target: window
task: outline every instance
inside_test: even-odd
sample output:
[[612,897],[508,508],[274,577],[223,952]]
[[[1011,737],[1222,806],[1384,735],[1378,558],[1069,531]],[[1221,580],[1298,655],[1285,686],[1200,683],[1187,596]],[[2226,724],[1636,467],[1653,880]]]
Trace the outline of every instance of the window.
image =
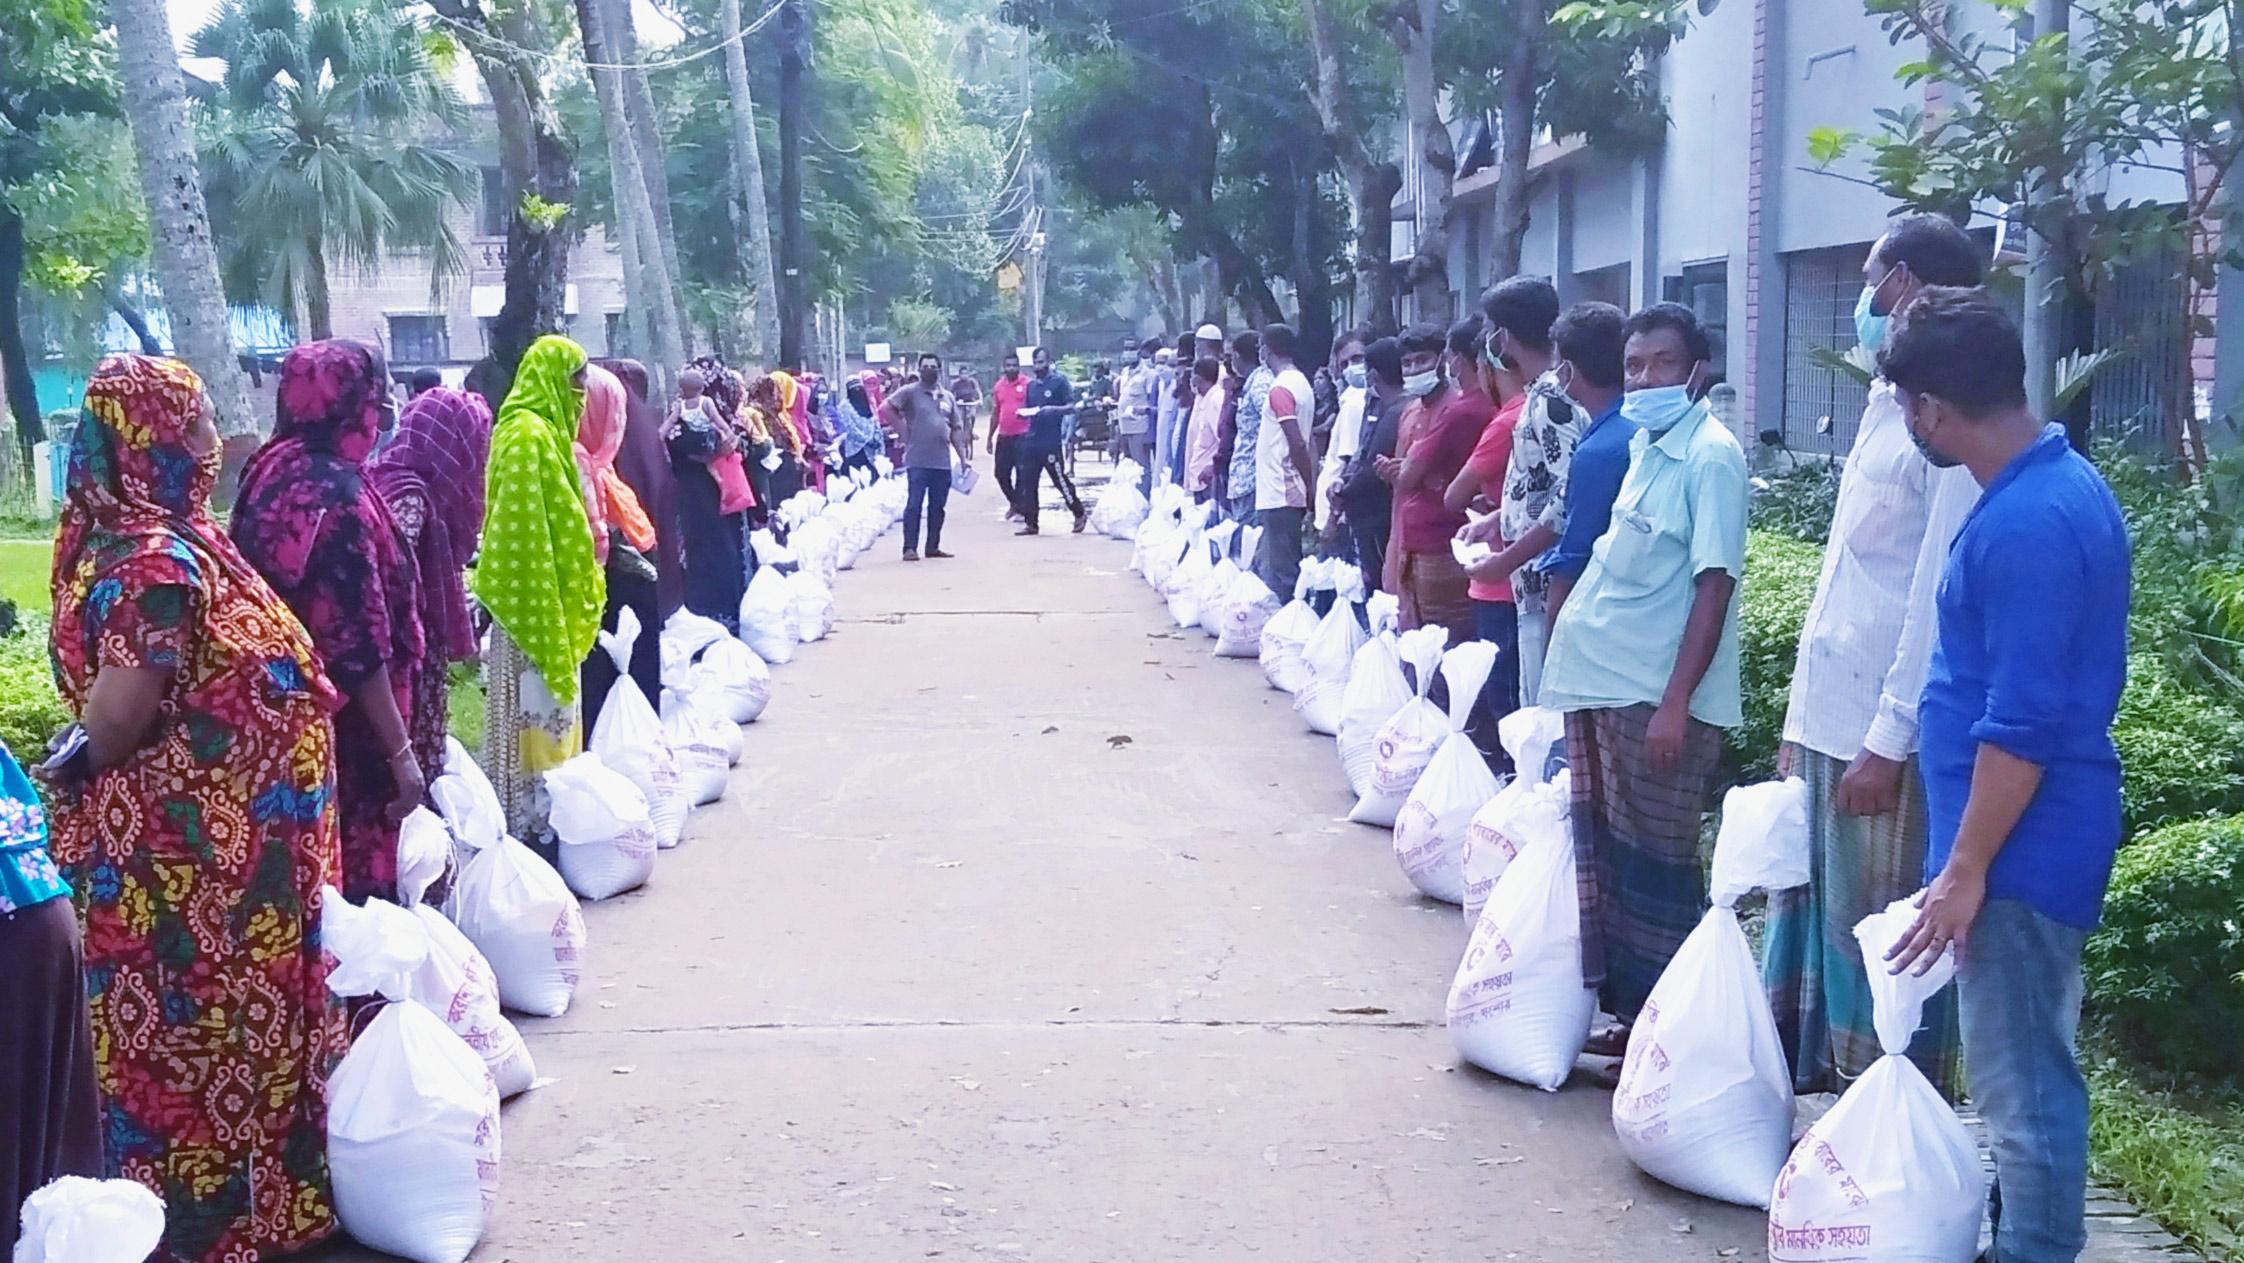
[[390,342],[390,360],[394,366],[440,363],[450,359],[445,318],[437,315],[393,315],[388,318]]
[[1857,343],[1852,313],[1863,286],[1862,271],[1871,243],[1792,253],[1784,257],[1784,363],[1782,428],[1786,444],[1793,452],[1832,455],[1849,451],[1867,396],[1867,386],[1851,374],[1815,362],[1818,347],[1844,354]]
[[483,167],[480,172],[481,197],[477,227],[478,235],[488,237],[502,237],[507,234],[509,211],[505,197],[505,180],[501,169],[494,167]]
[[1663,278],[1662,300],[1679,303],[1691,309],[1707,333],[1712,347],[1711,370],[1717,380],[1729,380],[1727,361],[1727,291],[1728,265],[1725,259],[1684,266],[1682,275]]

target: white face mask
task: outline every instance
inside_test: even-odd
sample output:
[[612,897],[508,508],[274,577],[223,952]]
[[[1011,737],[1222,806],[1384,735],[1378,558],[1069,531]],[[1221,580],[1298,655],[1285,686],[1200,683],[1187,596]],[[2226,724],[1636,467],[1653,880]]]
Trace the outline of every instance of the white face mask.
[[1439,370],[1428,370],[1421,373],[1405,376],[1403,385],[1405,393],[1413,397],[1422,398],[1437,389],[1442,379]]

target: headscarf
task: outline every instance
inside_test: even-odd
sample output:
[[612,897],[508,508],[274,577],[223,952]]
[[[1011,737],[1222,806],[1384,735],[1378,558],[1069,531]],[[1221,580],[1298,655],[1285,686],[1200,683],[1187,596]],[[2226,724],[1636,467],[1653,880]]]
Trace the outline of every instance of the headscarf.
[[655,533],[654,560],[658,576],[659,611],[664,617],[684,603],[683,568],[676,481],[662,434],[660,418],[651,399],[649,375],[644,365],[632,359],[609,359],[597,361],[616,376],[625,387],[627,419],[623,445],[616,462],[616,472],[636,496]]
[[604,573],[597,561],[572,446],[584,400],[572,378],[588,363],[584,348],[564,337],[545,334],[525,352],[493,430],[482,554],[476,573],[475,594],[535,668],[556,700],[565,705],[576,698],[579,666],[593,646],[606,602]]
[[596,364],[587,365],[585,405],[574,448],[597,559],[607,561],[610,528],[621,530],[630,544],[641,551],[652,550],[656,534],[633,492],[618,476],[613,467],[625,441],[628,411],[624,386],[612,373]]
[[416,495],[428,508],[417,542],[423,630],[430,648],[447,660],[470,660],[476,653],[476,637],[464,581],[464,569],[474,556],[483,524],[486,470],[492,425],[490,409],[480,396],[441,386],[416,396],[404,409],[392,440],[364,466],[366,476],[392,505],[403,496]]
[[[373,349],[353,341],[327,340],[300,345],[285,357],[278,376],[276,422],[272,435],[244,468],[230,533],[246,558],[304,620],[332,673],[351,655],[338,651],[338,639],[364,651],[365,670],[392,662],[408,668],[424,654],[415,562],[381,494],[365,479],[363,467],[377,443],[388,386]],[[337,556],[363,558],[363,564],[334,568]],[[324,601],[336,607],[325,611],[308,607]]]
[[303,627],[221,530],[207,505],[219,473],[216,458],[199,460],[186,446],[191,420],[206,406],[199,377],[181,362],[127,354],[104,357],[87,386],[82,416],[73,436],[53,566],[51,643],[60,691],[74,711],[81,710],[99,665],[97,646],[89,642],[89,626],[118,601],[156,587],[179,586],[196,593],[197,631],[224,656],[261,663],[270,675],[309,691],[331,710],[341,704]]
[[750,400],[762,413],[772,438],[786,450],[800,457],[804,447],[803,435],[795,426],[790,415],[796,395],[796,384],[790,375],[780,370],[774,370],[757,380],[750,388]]

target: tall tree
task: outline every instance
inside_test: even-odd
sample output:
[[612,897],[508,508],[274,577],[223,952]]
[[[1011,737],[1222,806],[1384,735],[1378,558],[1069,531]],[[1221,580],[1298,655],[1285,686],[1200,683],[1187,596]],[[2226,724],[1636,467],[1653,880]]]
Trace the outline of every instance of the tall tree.
[[612,173],[618,226],[625,256],[627,288],[634,276],[638,282],[626,301],[640,313],[653,357],[650,367],[665,394],[671,378],[687,357],[677,301],[661,244],[647,179],[629,125],[622,72],[609,68],[619,64],[602,0],[575,0],[586,64],[600,105]]
[[1355,237],[1353,260],[1356,320],[1382,333],[1398,327],[1392,248],[1392,203],[1404,184],[1400,167],[1386,154],[1373,148],[1369,123],[1351,91],[1349,69],[1363,64],[1364,32],[1346,18],[1361,17],[1357,11],[1340,11],[1340,0],[1301,0],[1312,49],[1310,85],[1319,120],[1351,190],[1351,222]]
[[119,52],[122,99],[130,122],[153,236],[152,253],[170,317],[175,350],[198,372],[217,412],[221,432],[229,436],[255,435],[263,428],[250,406],[246,379],[235,354],[192,132],[188,123],[185,82],[178,63],[170,20],[163,0],[111,0]]
[[673,201],[668,174],[664,137],[648,81],[648,72],[641,62],[631,0],[599,0],[606,20],[613,53],[624,70],[618,72],[624,107],[653,213],[652,223],[673,299],[682,345],[689,356],[692,352],[692,321],[685,302],[685,289],[673,217]]
[[745,52],[740,0],[720,0],[720,33],[726,44],[723,56],[731,119],[732,195],[740,216],[738,243],[741,267],[750,293],[750,356],[760,362],[777,355],[779,322],[768,203],[766,196],[755,108]]

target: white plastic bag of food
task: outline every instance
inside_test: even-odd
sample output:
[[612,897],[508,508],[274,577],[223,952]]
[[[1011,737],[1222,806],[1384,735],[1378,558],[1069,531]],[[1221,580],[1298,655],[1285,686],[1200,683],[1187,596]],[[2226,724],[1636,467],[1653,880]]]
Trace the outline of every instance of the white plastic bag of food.
[[1198,596],[1198,628],[1211,637],[1219,637],[1223,630],[1226,601],[1231,588],[1243,572],[1239,566],[1227,556],[1217,561],[1201,584]]
[[1523,707],[1498,720],[1498,740],[1512,760],[1516,772],[1521,778],[1540,783],[1549,779],[1554,751],[1563,763],[1565,749],[1565,719],[1563,713],[1543,707]]
[[749,582],[740,604],[740,639],[761,659],[770,665],[783,665],[793,660],[797,642],[792,613],[792,592],[785,577],[771,564],[759,567]]
[[1222,611],[1214,654],[1221,657],[1255,657],[1259,654],[1263,629],[1280,607],[1280,603],[1261,578],[1250,571],[1240,571],[1232,580],[1221,602]]
[[436,1014],[482,1058],[503,1100],[529,1090],[536,1078],[534,1061],[516,1026],[502,1013],[496,980],[488,961],[458,929],[433,908],[419,906],[409,909],[427,935],[427,956],[408,979],[408,996]]
[[1806,785],[1798,779],[1730,790],[1714,855],[1712,906],[1663,971],[1634,1024],[1611,1112],[1622,1152],[1644,1172],[1689,1192],[1742,1205],[1766,1207],[1774,1180],[1791,1150],[1794,1099],[1791,1077],[1756,959],[1735,914],[1735,902],[1753,889],[1772,890],[1803,884],[1807,878]]
[[400,903],[410,907],[419,904],[433,885],[442,878],[454,863],[452,834],[441,817],[424,806],[417,806],[401,821],[397,849],[397,886]]
[[504,810],[490,781],[457,738],[447,737],[446,757],[443,772],[430,787],[430,797],[453,839],[459,862],[462,866],[477,852],[496,844],[505,832]]
[[329,1080],[328,1157],[337,1216],[345,1232],[364,1246],[419,1263],[462,1263],[480,1239],[498,1195],[500,1150],[500,1096],[482,1059],[440,1019],[416,1001],[402,1000],[384,1006],[355,1040]]
[[697,806],[716,801],[724,795],[730,763],[713,715],[696,699],[686,699],[665,707],[664,733],[677,758],[686,795],[692,805]]
[[1395,633],[1383,630],[1372,635],[1355,653],[1341,701],[1341,711],[1336,740],[1337,754],[1351,794],[1360,798],[1371,782],[1377,733],[1384,722],[1413,697],[1403,672]]
[[[20,1232],[13,1254],[13,1263],[144,1263],[160,1244],[165,1225],[165,1205],[157,1195],[135,1180],[62,1176],[36,1190],[26,1198],[20,1210]],[[0,1206],[0,1213],[14,1214],[14,1208]]]
[[728,638],[709,647],[702,655],[698,674],[690,687],[696,693],[713,688],[722,704],[719,709],[734,723],[744,724],[756,721],[768,706],[772,689],[770,667],[740,640]]
[[1448,636],[1447,629],[1435,623],[1403,634],[1397,640],[1398,657],[1412,669],[1416,684],[1411,697],[1376,728],[1372,746],[1372,769],[1370,779],[1348,818],[1354,822],[1391,827],[1441,738],[1448,732],[1447,718],[1427,697]]
[[651,877],[658,847],[646,798],[630,780],[607,765],[597,753],[586,752],[543,774],[552,801],[551,822],[559,844],[559,868],[570,889],[584,899],[602,900],[641,886]]
[[1955,952],[1946,949],[1929,972],[1891,974],[1882,961],[1915,920],[1914,896],[1906,897],[1859,921],[1854,932],[1867,968],[1876,1032],[1884,1053],[1795,1144],[1774,1184],[1769,1205],[1768,1243],[1770,1263],[1835,1263],[1866,1259],[1904,1263],[1969,1263],[1976,1250],[1986,1194],[1984,1170],[1969,1132],[1914,1063],[1904,1053],[1921,1020],[1922,1005],[1955,977]]
[[694,661],[707,646],[730,636],[721,623],[681,607],[665,621],[660,634],[663,680],[666,687],[675,687],[684,682]]
[[807,569],[794,575],[789,583],[799,639],[806,644],[820,640],[832,631],[834,624],[834,597],[830,585]]
[[1199,603],[1203,585],[1213,569],[1206,537],[1197,535],[1192,537],[1184,556],[1169,576],[1163,589],[1172,621],[1179,630],[1196,627],[1199,620]]
[[1357,606],[1344,599],[1336,599],[1303,649],[1302,659],[1307,678],[1301,689],[1294,694],[1295,708],[1311,731],[1328,736],[1337,735],[1347,683],[1355,652],[1368,637],[1357,616]]
[[566,1012],[578,983],[587,936],[578,900],[555,869],[517,840],[509,836],[476,854],[461,871],[447,910],[454,923],[484,955],[496,977],[501,1001],[507,1008],[536,1016],[553,1017]]
[[[673,754],[654,709],[628,671],[631,649],[640,631],[636,614],[626,607],[619,615],[617,632],[599,632],[599,642],[615,662],[619,673],[607,696],[593,727],[589,748],[601,761],[635,785],[644,797],[658,848],[676,847],[691,803]],[[725,643],[739,645],[727,636]]]
[[1459,861],[1464,883],[1461,907],[1468,925],[1476,925],[1491,891],[1511,862],[1528,847],[1570,828],[1571,772],[1562,768],[1549,783],[1516,776],[1475,813],[1466,833]]
[[1455,975],[1447,1002],[1447,1022],[1453,1044],[1465,1061],[1496,1074],[1551,1092],[1565,1083],[1586,1042],[1598,997],[1583,981],[1579,904],[1574,847],[1570,832],[1558,831],[1552,838],[1534,840],[1498,878]]
[[1319,620],[1303,594],[1286,603],[1266,621],[1260,635],[1256,653],[1270,686],[1292,695],[1309,683],[1309,673],[1302,656],[1309,638],[1318,630]]
[[1485,641],[1471,641],[1447,652],[1439,667],[1448,688],[1447,731],[1417,779],[1395,821],[1392,843],[1399,866],[1420,892],[1444,902],[1462,903],[1465,882],[1461,862],[1466,836],[1475,814],[1499,791],[1498,781],[1464,729],[1497,657],[1497,646]]

